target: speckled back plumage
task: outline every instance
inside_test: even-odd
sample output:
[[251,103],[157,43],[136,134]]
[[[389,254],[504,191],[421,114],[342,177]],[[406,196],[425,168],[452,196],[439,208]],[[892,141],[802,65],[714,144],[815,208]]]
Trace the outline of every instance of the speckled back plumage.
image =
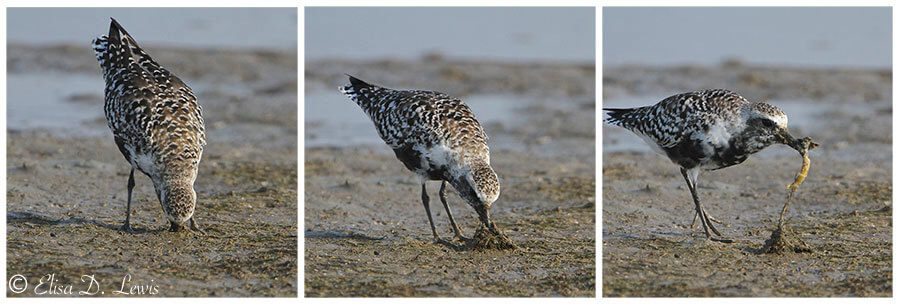
[[339,89],[358,105],[372,120],[380,137],[393,149],[396,155],[408,169],[415,172],[426,180],[447,180],[456,188],[459,194],[471,204],[475,201],[485,202],[488,206],[499,196],[499,182],[495,173],[490,166],[490,155],[487,143],[488,137],[468,106],[460,100],[439,92],[416,90],[395,90],[372,85],[350,75],[350,83]]
[[625,109],[604,108],[609,116],[605,122],[631,130],[643,138],[654,150],[668,156],[672,161],[688,169],[700,166],[707,169],[718,169],[741,163],[750,155],[766,147],[774,142],[771,134],[763,134],[767,129],[758,128],[752,124],[753,120],[768,120],[781,127],[786,128],[787,119],[783,112],[776,107],[763,103],[754,103],[729,90],[721,89],[711,89],[674,95],[654,105]]
[[672,147],[680,142],[686,137],[697,131],[706,129],[708,123],[716,121],[711,117],[718,116],[736,116],[740,107],[750,102],[731,91],[723,89],[714,89],[678,94],[667,98],[654,105],[629,109],[607,109],[610,117],[605,122],[641,133],[651,138],[661,147]]
[[183,223],[193,215],[196,201],[196,194],[193,189],[198,167],[206,141],[202,110],[192,90],[176,76],[155,62],[116,21],[112,19],[108,36],[102,36],[94,40],[92,45],[106,82],[104,108],[109,128],[113,133],[115,141],[126,160],[134,167],[148,175],[153,182],[159,200],[169,220],[178,223]]

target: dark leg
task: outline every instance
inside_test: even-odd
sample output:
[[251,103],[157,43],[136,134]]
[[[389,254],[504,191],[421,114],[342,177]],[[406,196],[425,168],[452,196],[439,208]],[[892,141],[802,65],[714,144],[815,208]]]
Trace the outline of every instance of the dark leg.
[[688,176],[687,172],[683,167],[681,171],[685,180],[687,183],[691,192],[693,200],[695,204],[696,213],[698,214],[704,229],[704,231],[708,239],[715,241],[726,242],[731,242],[731,240],[713,238],[710,232],[710,230],[717,235],[721,237],[721,234],[713,225],[706,212],[704,208],[700,202],[696,192],[696,181],[692,181]]
[[130,208],[133,188],[135,184],[134,179],[134,168],[132,168],[129,177],[127,187],[128,196],[127,200],[126,211],[126,218],[124,223],[121,229],[127,232],[134,232],[130,225]]
[[462,240],[463,237],[457,224],[455,221],[449,206],[446,201],[445,191],[446,181],[442,181],[441,187],[439,193],[441,201],[446,210],[450,220],[453,229],[455,233],[455,238]]
[[170,221],[170,231],[173,232],[180,232],[183,230],[183,226],[174,222]]
[[193,217],[191,217],[190,220],[190,229],[196,232],[203,234],[205,234],[205,231],[204,231],[197,226],[196,222],[195,222]]
[[431,227],[433,234],[435,240],[440,240],[440,239],[436,231],[436,230],[430,211],[429,202],[429,198],[426,191],[426,187],[424,182],[423,181],[422,188],[422,196],[423,204],[425,208]]

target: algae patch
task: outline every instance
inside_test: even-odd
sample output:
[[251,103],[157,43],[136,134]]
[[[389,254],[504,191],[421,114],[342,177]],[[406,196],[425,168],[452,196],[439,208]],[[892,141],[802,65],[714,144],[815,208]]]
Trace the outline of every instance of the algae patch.
[[761,249],[760,253],[774,254],[781,254],[786,252],[805,253],[811,253],[814,251],[795,233],[789,229],[784,229],[783,227],[779,227],[771,233],[770,237],[766,241],[763,248]]
[[490,230],[483,225],[477,230],[471,242],[471,248],[477,250],[499,250],[516,249],[517,247],[507,235],[496,228],[496,224]]

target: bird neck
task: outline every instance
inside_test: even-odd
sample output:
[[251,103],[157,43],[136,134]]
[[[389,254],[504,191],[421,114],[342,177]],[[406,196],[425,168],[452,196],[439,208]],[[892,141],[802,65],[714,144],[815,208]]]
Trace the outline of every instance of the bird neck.
[[464,174],[459,176],[454,179],[453,184],[462,197],[468,201],[472,205],[479,204],[483,204],[489,207],[492,202],[496,200],[499,194],[499,183],[497,175],[488,163],[484,161],[479,161],[472,164]]

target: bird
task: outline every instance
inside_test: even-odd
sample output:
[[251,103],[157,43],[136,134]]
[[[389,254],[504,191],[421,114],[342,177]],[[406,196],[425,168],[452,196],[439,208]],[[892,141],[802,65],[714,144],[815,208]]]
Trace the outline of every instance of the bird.
[[490,232],[497,233],[496,225],[490,219],[491,204],[498,199],[500,185],[498,176],[491,166],[487,135],[470,108],[461,100],[439,92],[419,90],[396,90],[373,85],[348,74],[349,83],[338,89],[357,104],[370,118],[382,140],[394,151],[395,155],[408,170],[415,172],[421,185],[421,197],[435,241],[441,241],[431,215],[426,187],[426,181],[441,181],[439,196],[448,216],[456,239],[465,240],[446,201],[445,190],[447,184],[452,185],[460,196],[475,210],[481,222]]
[[115,19],[111,18],[109,33],[92,40],[92,47],[101,68],[105,84],[105,97],[104,110],[107,124],[120,151],[131,167],[127,185],[126,217],[120,230],[133,233],[130,220],[132,195],[135,169],[139,170],[151,179],[159,202],[170,224],[170,231],[181,231],[186,222],[190,222],[190,230],[202,232],[194,219],[197,197],[193,185],[196,180],[206,138],[202,109],[192,89],[180,79],[151,58],[137,43],[133,38]]
[[666,98],[654,105],[632,108],[603,108],[609,116],[604,120],[609,124],[624,128],[638,135],[655,151],[663,155],[680,167],[681,173],[690,191],[695,207],[694,223],[699,217],[707,239],[722,242],[733,242],[729,239],[713,237],[710,232],[722,236],[711,222],[723,223],[708,215],[697,194],[697,179],[701,170],[711,171],[730,167],[744,162],[750,155],[774,144],[784,144],[799,151],[801,147],[800,141],[791,136],[787,128],[788,118],[780,108],[761,102],[752,102],[728,89],[709,89],[678,94]]

